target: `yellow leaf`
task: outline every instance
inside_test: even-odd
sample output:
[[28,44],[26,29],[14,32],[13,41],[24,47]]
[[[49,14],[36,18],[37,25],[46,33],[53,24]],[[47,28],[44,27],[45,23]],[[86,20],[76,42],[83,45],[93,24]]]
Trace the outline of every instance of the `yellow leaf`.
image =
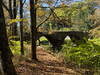
[[11,19],[8,21],[8,25],[12,24],[13,23],[23,21],[27,21],[27,19]]
[[41,10],[43,9],[38,9],[37,11],[37,15],[40,16],[41,16],[45,15],[45,11]]

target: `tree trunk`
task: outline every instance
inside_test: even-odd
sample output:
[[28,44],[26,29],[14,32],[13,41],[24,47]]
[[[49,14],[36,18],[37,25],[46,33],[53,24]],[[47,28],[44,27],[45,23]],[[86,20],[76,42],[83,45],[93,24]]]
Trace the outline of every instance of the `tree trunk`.
[[[9,13],[10,19],[13,19],[13,15],[12,8],[12,0],[9,0]],[[13,24],[10,25],[10,29],[11,31],[10,30],[11,34],[12,36],[12,28]]]
[[7,36],[6,27],[5,21],[4,14],[2,6],[1,2],[2,4],[2,0],[0,0],[0,47],[1,57],[3,70],[5,75],[16,75],[16,72],[12,62],[12,58],[11,60],[12,54],[8,44],[8,40]]
[[31,22],[31,32],[32,44],[32,48],[31,46],[32,50],[32,59],[37,60],[36,51],[36,40],[37,34],[36,21],[36,11],[35,4],[35,0],[30,0],[30,10]]
[[[10,14],[10,19],[16,19],[17,13],[17,11],[16,0],[9,0],[9,9],[10,11],[9,16]],[[13,23],[15,24],[11,24],[10,28],[11,30],[11,32],[13,36],[17,36],[18,31],[17,30],[17,23]]]
[[[17,13],[17,9],[16,0],[13,0],[13,19],[16,19]],[[14,23],[12,27],[12,34],[13,36],[17,36],[17,32],[18,34],[17,29],[17,23]]]
[[[12,36],[17,36],[18,35],[17,24],[18,23],[14,23],[13,25],[12,23]],[[14,19],[16,19],[15,17]]]
[[[20,48],[21,52],[21,55],[24,55],[24,51],[23,42],[23,21],[20,21],[20,44],[21,50]],[[20,19],[23,19],[23,4],[22,0],[20,0]]]

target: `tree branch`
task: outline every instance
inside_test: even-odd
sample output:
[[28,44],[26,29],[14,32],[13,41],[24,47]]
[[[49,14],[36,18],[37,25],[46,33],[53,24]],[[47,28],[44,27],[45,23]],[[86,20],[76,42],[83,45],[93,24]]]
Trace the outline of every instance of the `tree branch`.
[[24,3],[23,1],[22,6],[25,4],[26,0],[24,0]]
[[54,9],[50,9],[57,19],[58,17],[59,21],[60,19],[57,15],[53,10]]
[[3,3],[1,3],[4,8],[10,13],[10,11],[8,7],[2,2]]
[[51,14],[51,12],[48,17],[41,23],[36,27],[38,28],[50,18]]
[[[65,22],[61,21],[60,17],[56,16],[58,15],[52,10],[54,9],[50,9],[52,12],[54,17],[58,19],[62,25],[67,24]],[[69,27],[70,27],[70,25],[66,25]],[[67,21],[69,20],[64,20]]]
[[[38,28],[49,19],[52,14],[52,10],[51,12],[47,18],[41,23],[35,28]],[[53,7],[55,8],[55,7],[59,0],[56,0],[56,1]]]

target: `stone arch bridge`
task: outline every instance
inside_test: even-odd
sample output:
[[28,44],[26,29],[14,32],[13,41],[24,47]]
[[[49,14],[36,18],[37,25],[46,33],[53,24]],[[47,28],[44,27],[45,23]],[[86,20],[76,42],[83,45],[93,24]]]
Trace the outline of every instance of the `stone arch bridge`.
[[47,38],[50,43],[51,43],[54,50],[56,49],[60,49],[61,48],[61,44],[62,46],[67,35],[68,36],[69,36],[72,42],[78,45],[78,44],[83,43],[85,43],[88,39],[88,33],[87,32],[77,31],[56,31],[58,32],[53,32],[50,34],[49,34],[46,32],[38,32],[37,39],[38,39],[43,36]]

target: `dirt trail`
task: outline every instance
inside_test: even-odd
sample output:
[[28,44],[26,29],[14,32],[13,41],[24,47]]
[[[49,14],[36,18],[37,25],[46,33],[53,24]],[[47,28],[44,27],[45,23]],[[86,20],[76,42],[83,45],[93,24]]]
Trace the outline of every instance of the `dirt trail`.
[[20,65],[17,65],[16,70],[17,68],[18,75],[80,75],[78,73],[71,69],[66,67],[65,66],[62,62],[63,61],[61,61],[51,54],[50,54],[46,51],[44,49],[40,48],[41,49],[37,49],[37,53],[38,57],[37,55],[39,62],[28,60],[22,61],[18,64]]

